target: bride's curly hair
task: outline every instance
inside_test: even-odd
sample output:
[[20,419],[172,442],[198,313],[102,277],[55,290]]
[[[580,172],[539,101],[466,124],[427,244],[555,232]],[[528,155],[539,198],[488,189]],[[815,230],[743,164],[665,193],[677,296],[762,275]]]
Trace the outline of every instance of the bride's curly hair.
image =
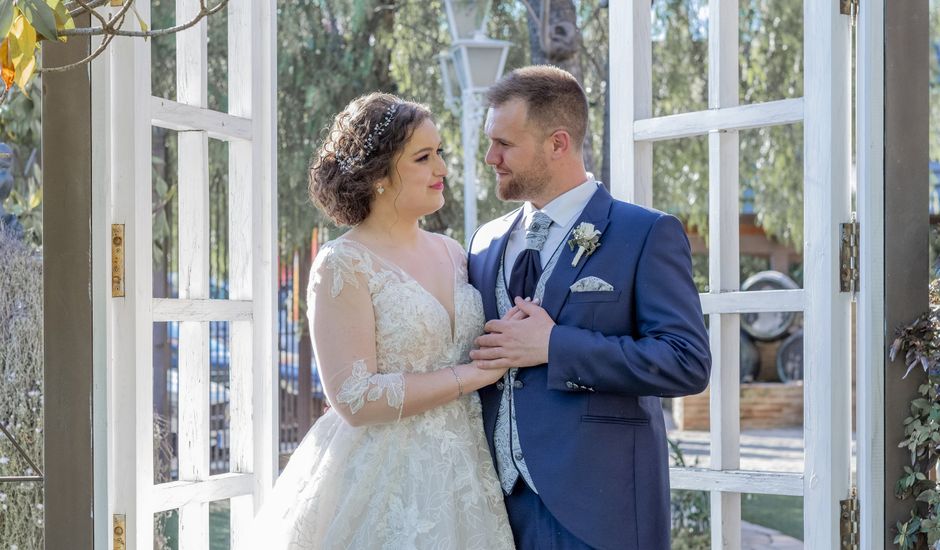
[[427,106],[403,100],[391,94],[375,92],[355,98],[345,109],[336,115],[323,143],[315,155],[309,169],[309,195],[314,204],[334,222],[342,226],[354,226],[360,223],[369,215],[376,192],[376,181],[391,175],[394,161],[419,124],[432,116]]

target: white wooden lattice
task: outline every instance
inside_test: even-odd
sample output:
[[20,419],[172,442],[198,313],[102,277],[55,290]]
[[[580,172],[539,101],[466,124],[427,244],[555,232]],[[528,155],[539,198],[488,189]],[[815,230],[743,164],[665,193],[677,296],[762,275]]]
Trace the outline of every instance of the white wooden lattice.
[[[228,113],[210,110],[207,101],[207,29],[205,20],[177,35],[177,101],[151,97],[150,42],[120,37],[93,67],[94,134],[98,148],[95,175],[110,183],[103,195],[110,223],[124,223],[126,228],[126,298],[107,299],[108,401],[107,489],[109,514],[126,514],[128,548],[152,549],[154,513],[179,509],[180,549],[209,548],[209,502],[231,498],[231,547],[244,547],[248,538],[245,531],[276,476],[276,318],[275,43],[275,3],[271,0],[230,0],[228,7]],[[179,299],[152,298],[151,133],[153,126],[179,131]],[[153,483],[152,323],[179,321],[179,482]],[[227,321],[230,325],[230,474],[209,475],[209,321]],[[209,299],[209,209],[208,138],[227,141],[229,158],[229,300]],[[176,0],[177,20],[190,20],[199,10],[199,0]],[[150,0],[136,0],[135,8],[145,22],[149,22]]]
[[[849,221],[850,18],[839,14],[837,1],[804,1],[804,97],[749,105],[738,105],[738,0],[709,1],[708,110],[663,117],[652,118],[651,16],[649,0],[610,2],[610,37],[611,97],[611,127],[633,129],[611,133],[611,185],[615,197],[642,205],[652,204],[652,142],[707,134],[709,155],[709,292],[701,296],[704,313],[709,314],[713,369],[710,387],[710,469],[672,469],[671,487],[711,492],[712,548],[740,549],[740,493],[755,493],[804,496],[804,538],[807,548],[838,548],[838,501],[848,496],[850,478],[849,297],[838,289],[839,223]],[[804,122],[804,288],[799,290],[739,292],[738,134],[740,130]],[[804,315],[804,426],[805,458],[803,474],[740,471],[739,386],[739,316],[740,312],[802,311]]]

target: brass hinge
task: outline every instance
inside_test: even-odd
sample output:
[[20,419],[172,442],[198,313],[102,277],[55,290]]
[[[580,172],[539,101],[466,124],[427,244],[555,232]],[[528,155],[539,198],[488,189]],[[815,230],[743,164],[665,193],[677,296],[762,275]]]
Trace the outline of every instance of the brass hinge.
[[126,514],[113,514],[113,550],[126,550],[127,547],[126,542]]
[[840,8],[840,14],[843,15],[851,16],[853,26],[855,25],[857,20],[860,6],[860,0],[839,0]]
[[851,222],[840,224],[840,291],[843,292],[857,293],[859,289],[860,278],[859,271],[859,225],[855,218],[855,214],[853,213]]
[[111,268],[112,297],[125,297],[125,245],[124,224],[112,224],[111,229]]
[[850,495],[850,498],[840,501],[840,550],[859,550],[859,508],[856,489],[853,485]]

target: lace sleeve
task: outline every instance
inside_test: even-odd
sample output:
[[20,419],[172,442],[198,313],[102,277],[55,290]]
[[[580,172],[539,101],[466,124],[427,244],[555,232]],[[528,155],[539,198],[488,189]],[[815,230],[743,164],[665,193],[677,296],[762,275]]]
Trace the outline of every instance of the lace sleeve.
[[367,402],[373,402],[378,400],[385,394],[387,406],[398,410],[398,419],[400,419],[404,401],[404,379],[401,373],[378,374],[368,371],[365,360],[359,360],[353,363],[351,374],[342,384],[336,397],[338,403],[348,406],[352,414],[358,413]]
[[312,284],[308,286],[311,292],[315,285],[320,284],[322,276],[327,276],[330,283],[330,295],[334,298],[338,297],[345,285],[352,285],[355,289],[359,287],[358,275],[372,273],[372,267],[371,258],[352,247],[348,245],[341,245],[335,242],[330,242],[323,249],[318,255],[311,270]]
[[326,394],[333,407],[346,421],[355,426],[399,421],[403,412],[405,389],[404,375],[398,373],[385,374],[376,372],[375,322],[372,299],[368,282],[373,273],[369,257],[352,246],[330,243],[319,254],[311,271],[311,279],[308,292],[308,313],[319,374]]

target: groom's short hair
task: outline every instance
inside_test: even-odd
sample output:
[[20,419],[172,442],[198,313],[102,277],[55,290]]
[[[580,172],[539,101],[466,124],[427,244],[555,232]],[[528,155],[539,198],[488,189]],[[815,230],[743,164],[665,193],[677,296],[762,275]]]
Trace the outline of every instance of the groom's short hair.
[[587,128],[588,118],[588,107],[586,95],[575,77],[567,71],[548,65],[538,65],[520,68],[510,72],[488,89],[487,98],[490,106],[497,107],[517,98],[523,100],[527,106],[527,122],[535,124],[541,132],[547,133],[563,127],[569,134],[577,150],[581,150]]

